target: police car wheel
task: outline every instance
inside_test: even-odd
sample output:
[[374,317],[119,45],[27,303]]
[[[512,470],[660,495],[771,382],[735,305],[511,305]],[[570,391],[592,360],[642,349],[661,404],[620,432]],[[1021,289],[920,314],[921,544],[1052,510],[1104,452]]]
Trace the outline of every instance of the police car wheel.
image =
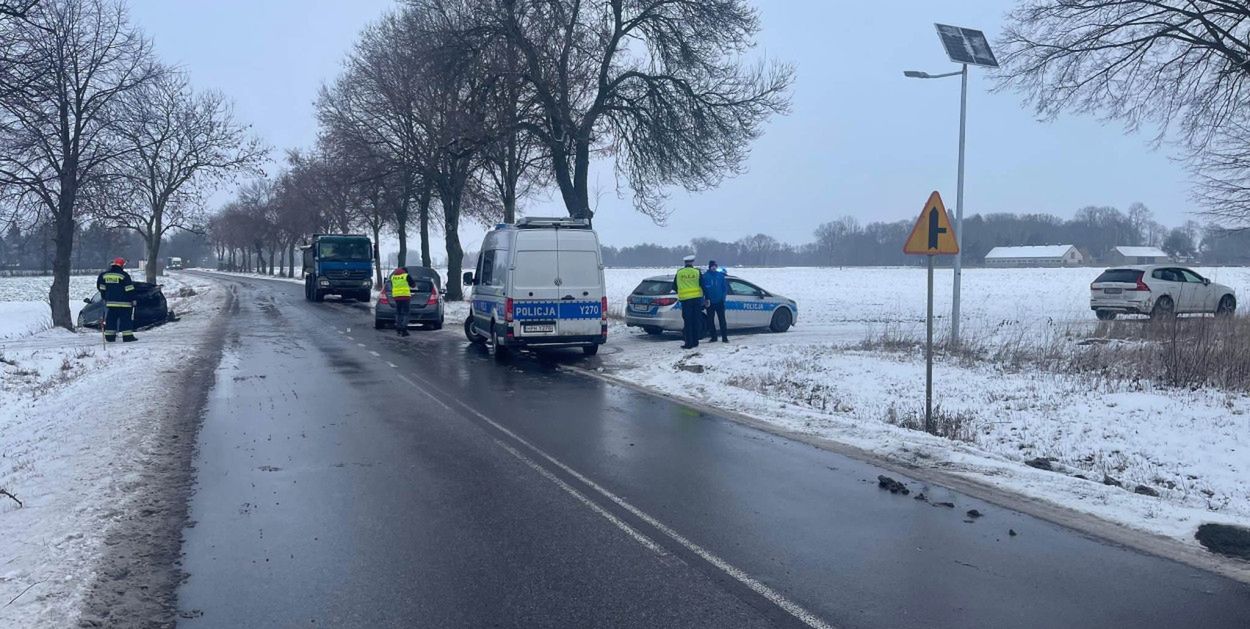
[[648,326],[643,329],[648,335],[657,336],[663,334],[663,330],[660,328],[652,326]]
[[777,333],[781,333],[786,331],[791,327],[792,321],[792,317],[789,310],[783,308],[777,310],[774,314],[770,326],[770,330]]

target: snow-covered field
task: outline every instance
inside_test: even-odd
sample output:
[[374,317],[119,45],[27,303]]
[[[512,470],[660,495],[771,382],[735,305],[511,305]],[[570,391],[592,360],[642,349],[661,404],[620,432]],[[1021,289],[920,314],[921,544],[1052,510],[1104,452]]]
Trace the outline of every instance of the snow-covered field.
[[[732,273],[799,302],[799,324],[788,333],[735,334],[730,345],[705,344],[693,352],[683,352],[676,334],[657,339],[613,321],[608,348],[602,354],[603,374],[686,399],[739,412],[781,428],[846,444],[892,461],[934,469],[1193,544],[1194,529],[1200,522],[1250,523],[1250,396],[1209,390],[1185,391],[1156,387],[1147,382],[1094,385],[1079,377],[1033,371],[1011,372],[989,364],[971,365],[939,360],[935,370],[935,402],[952,418],[963,440],[955,442],[899,427],[919,423],[924,407],[923,355],[861,351],[854,346],[888,327],[906,334],[923,334],[925,271],[911,268],[790,269],[730,269]],[[1088,286],[1099,269],[967,269],[963,279],[964,338],[1044,339],[1062,332],[1095,327],[1088,305]],[[616,313],[640,279],[672,269],[611,269],[607,273],[609,299]],[[1250,296],[1250,268],[1199,269],[1205,275]],[[937,271],[936,311],[948,322],[951,271]],[[1047,458],[1055,471],[1038,470],[1024,463]],[[1139,485],[1160,494],[1156,497],[1133,493]],[[1123,486],[1102,484],[1106,476]]]
[[[0,277],[0,340],[20,337],[48,329],[51,325],[51,317],[47,300],[52,278],[47,276],[38,277]],[[95,277],[83,276],[70,276],[70,305],[71,313],[75,318],[84,305],[82,299],[95,293]]]
[[[0,324],[0,482],[0,486],[21,500],[24,506],[0,495],[0,603],[0,627],[77,627],[80,605],[92,584],[108,530],[125,514],[157,434],[149,411],[163,406],[172,388],[171,376],[196,348],[219,302],[211,282],[185,277],[162,279],[171,303],[183,320],[143,332],[137,345],[103,345],[99,333],[46,330],[31,334],[31,327],[19,328],[11,322]],[[26,298],[30,292],[46,291],[47,278],[0,278],[0,290]],[[179,297],[180,288],[193,288],[198,295]],[[91,293],[94,278],[87,278],[87,289],[76,292]],[[45,313],[48,306],[35,302]]]

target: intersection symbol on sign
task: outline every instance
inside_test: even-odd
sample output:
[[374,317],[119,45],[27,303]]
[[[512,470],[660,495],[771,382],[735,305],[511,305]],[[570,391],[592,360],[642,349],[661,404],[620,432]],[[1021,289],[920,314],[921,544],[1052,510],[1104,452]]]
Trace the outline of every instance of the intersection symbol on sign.
[[911,255],[953,255],[959,253],[959,247],[955,233],[939,193],[935,190],[930,196],[904,246],[904,253]]

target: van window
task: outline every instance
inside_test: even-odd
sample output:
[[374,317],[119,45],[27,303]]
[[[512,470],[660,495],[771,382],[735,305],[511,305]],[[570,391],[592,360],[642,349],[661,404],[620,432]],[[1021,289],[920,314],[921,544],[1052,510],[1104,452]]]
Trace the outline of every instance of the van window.
[[492,285],[494,262],[496,251],[492,250],[488,250],[482,252],[479,262],[479,271],[476,280],[479,285]]
[[507,256],[507,252],[503,250],[495,250],[491,252],[493,255],[492,285],[499,286],[504,286],[506,282],[508,265]]
[[513,277],[513,286],[518,289],[527,288],[549,288],[554,286],[557,275],[556,251],[517,251],[515,255],[515,269]]
[[563,287],[574,287],[583,288],[599,286],[599,265],[597,255],[592,251],[560,251],[559,256],[560,277]]

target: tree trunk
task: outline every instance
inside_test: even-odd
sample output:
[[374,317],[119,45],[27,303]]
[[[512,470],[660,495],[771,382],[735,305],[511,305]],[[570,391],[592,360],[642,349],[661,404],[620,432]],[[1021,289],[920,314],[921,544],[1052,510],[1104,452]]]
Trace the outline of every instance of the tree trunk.
[[161,242],[160,236],[154,232],[145,235],[145,242],[147,255],[147,259],[144,271],[145,273],[145,281],[155,284],[157,281],[159,257]]
[[432,196],[431,186],[427,185],[422,188],[419,204],[420,241],[422,265],[426,267],[431,267],[432,263],[430,249],[430,236],[429,231],[430,207]]
[[571,217],[578,218],[593,219],[593,213],[590,208],[589,203],[588,171],[590,158],[589,145],[589,138],[577,141],[574,169],[573,192],[576,206],[569,208]]
[[379,289],[383,286],[382,269],[383,260],[380,257],[380,249],[379,244],[381,225],[377,224],[372,227],[373,237],[372,245],[373,251],[373,257],[375,265],[375,284]]
[[445,198],[441,199],[444,210],[444,232],[447,256],[446,300],[451,301],[461,301],[464,297],[461,284],[461,275],[463,260],[463,252],[458,233],[458,224],[460,209],[459,195],[444,195],[456,197],[450,200]]
[[288,262],[289,260],[288,278],[294,278],[294,266],[295,244],[293,240],[292,242],[288,243]]
[[55,249],[52,265],[53,280],[49,293],[49,301],[53,326],[73,331],[74,324],[69,305],[69,284],[72,262],[72,250],[75,231],[74,210],[77,190],[76,171],[76,164],[68,164],[60,181],[61,187],[56,216],[54,237]]

